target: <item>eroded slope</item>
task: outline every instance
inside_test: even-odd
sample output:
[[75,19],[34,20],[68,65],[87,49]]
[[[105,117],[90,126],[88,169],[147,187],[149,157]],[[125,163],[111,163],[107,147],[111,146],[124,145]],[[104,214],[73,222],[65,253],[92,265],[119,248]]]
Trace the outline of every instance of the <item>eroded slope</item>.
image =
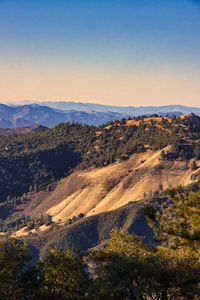
[[[143,199],[145,195],[148,197],[155,191],[161,188],[162,185],[165,190],[170,184],[174,186],[180,184],[186,185],[191,182],[191,175],[195,173],[191,168],[191,160],[169,160],[161,158],[161,151],[154,152],[150,150],[146,152],[133,154],[128,160],[114,163],[106,167],[89,169],[84,171],[79,171],[60,181],[55,190],[51,193],[45,196],[33,207],[33,203],[29,203],[23,213],[34,215],[40,215],[45,213],[50,214],[55,222],[61,222],[78,215],[82,213],[86,216],[90,216],[118,208],[132,201]],[[164,150],[166,152],[171,148],[167,146]]]

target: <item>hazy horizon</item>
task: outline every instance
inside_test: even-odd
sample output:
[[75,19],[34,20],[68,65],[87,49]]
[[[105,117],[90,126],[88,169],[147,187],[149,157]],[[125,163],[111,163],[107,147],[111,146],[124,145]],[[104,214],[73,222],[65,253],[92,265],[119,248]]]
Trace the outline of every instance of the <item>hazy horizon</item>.
[[85,102],[77,100],[68,100],[70,101],[64,100],[42,100],[44,101],[37,100],[33,101],[33,100],[12,101],[1,101],[0,99],[0,104],[11,105],[11,106],[26,105],[36,104],[41,105],[45,105],[45,103],[72,103],[94,105],[101,105],[117,107],[133,107],[137,108],[148,107],[158,107],[177,106],[182,106],[190,108],[200,108],[200,105],[195,106],[191,105],[174,104],[170,104],[150,105],[152,104],[146,105],[125,105],[121,104],[117,105],[113,104],[106,104],[94,102],[85,101]]
[[87,0],[83,2],[79,0],[60,0],[28,1],[0,0],[0,65],[0,102],[5,103],[18,102],[29,98],[32,102],[43,101],[66,101],[121,106],[137,106],[183,105],[199,107],[200,83],[200,1],[180,0],[170,0],[166,2],[154,0],[138,0],[134,1],[110,0]]

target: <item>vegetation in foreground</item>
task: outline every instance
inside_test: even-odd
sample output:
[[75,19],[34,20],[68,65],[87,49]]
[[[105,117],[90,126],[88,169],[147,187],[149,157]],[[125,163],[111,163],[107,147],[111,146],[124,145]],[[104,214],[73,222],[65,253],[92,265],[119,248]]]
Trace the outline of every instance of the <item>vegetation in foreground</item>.
[[0,244],[0,299],[101,299],[131,299],[136,300],[145,299],[199,299],[200,295],[200,212],[200,182],[198,182],[197,191],[189,192],[181,186],[167,189],[167,193],[171,200],[171,206],[158,213],[153,207],[146,206],[146,214],[150,223],[154,228],[160,243],[151,246],[143,244],[141,238],[118,230],[114,230],[105,248],[97,249],[82,254],[72,249],[63,252],[50,250],[46,258],[35,266],[31,266],[28,251],[28,246],[14,240]]

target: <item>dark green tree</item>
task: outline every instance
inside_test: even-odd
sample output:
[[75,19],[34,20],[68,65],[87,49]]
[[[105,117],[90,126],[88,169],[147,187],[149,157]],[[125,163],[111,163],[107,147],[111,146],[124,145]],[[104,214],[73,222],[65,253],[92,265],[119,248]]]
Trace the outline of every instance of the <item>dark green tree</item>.
[[41,284],[40,293],[44,299],[60,299],[58,300],[65,299],[74,300],[85,299],[89,299],[89,291],[88,293],[90,283],[89,276],[86,270],[86,266],[81,257],[70,249],[62,252],[58,251],[51,250],[45,260],[39,263],[39,267],[41,279]]

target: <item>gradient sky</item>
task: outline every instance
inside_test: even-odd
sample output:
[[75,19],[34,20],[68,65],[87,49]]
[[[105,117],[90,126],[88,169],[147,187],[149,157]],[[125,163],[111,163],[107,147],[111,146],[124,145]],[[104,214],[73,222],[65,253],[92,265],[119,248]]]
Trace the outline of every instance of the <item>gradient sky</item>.
[[34,101],[44,100],[92,102],[113,105],[155,105],[178,104],[200,107],[200,1],[184,0],[61,0],[0,0],[0,101],[5,103],[27,99]]

